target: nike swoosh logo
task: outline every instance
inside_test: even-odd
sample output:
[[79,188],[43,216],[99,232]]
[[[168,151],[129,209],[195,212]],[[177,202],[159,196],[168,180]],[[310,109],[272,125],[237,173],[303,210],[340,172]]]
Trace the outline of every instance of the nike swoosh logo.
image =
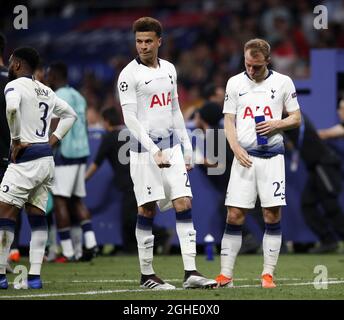
[[273,250],[269,249],[270,252],[275,252],[279,251],[279,249]]
[[242,96],[248,93],[249,92],[245,92],[243,93],[239,93],[239,96]]
[[145,84],[149,84],[152,80],[148,81],[145,81]]

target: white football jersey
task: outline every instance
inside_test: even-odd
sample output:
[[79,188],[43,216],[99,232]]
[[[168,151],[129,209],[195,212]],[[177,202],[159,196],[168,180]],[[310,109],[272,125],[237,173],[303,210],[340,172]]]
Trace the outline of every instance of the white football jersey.
[[60,115],[70,109],[69,105],[65,102],[57,97],[53,90],[36,80],[34,80],[30,77],[20,77],[8,83],[4,90],[7,106],[12,105],[19,105],[20,119],[20,136],[21,142],[28,143],[46,143],[49,139],[48,134],[49,132],[51,119],[53,112]]
[[266,121],[281,119],[284,106],[289,113],[295,111],[300,108],[297,100],[295,87],[290,77],[281,74],[275,71],[270,70],[266,79],[259,83],[252,81],[245,71],[229,79],[227,83],[226,90],[223,113],[236,114],[236,130],[239,144],[251,154],[264,156],[264,154],[284,154],[283,136],[279,133],[269,137],[267,145],[258,145],[255,127],[256,126],[254,116],[264,114]]
[[156,69],[148,67],[141,62],[139,58],[136,58],[127,65],[122,71],[119,76],[118,83],[118,91],[121,105],[133,104],[137,104],[137,118],[148,134],[152,139],[170,136],[173,130],[172,100],[178,97],[177,90],[177,75],[174,65],[164,59],[159,59],[159,65]]

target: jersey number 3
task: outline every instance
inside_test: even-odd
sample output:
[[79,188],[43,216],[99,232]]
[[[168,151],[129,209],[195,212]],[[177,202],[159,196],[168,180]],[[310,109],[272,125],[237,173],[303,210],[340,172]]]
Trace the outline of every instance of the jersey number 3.
[[39,105],[39,109],[43,109],[43,114],[41,118],[39,119],[41,119],[43,123],[43,127],[41,132],[40,133],[38,129],[36,131],[36,135],[40,137],[44,137],[46,133],[47,124],[46,119],[48,111],[49,106],[45,103],[44,102],[40,102]]

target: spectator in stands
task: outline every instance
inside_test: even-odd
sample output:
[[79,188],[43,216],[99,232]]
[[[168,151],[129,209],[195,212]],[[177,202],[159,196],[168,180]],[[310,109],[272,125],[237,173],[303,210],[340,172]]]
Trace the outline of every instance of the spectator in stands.
[[318,135],[316,130],[307,116],[304,113],[300,128],[284,132],[286,136],[292,144],[294,149],[292,154],[291,171],[297,171],[299,158],[303,161],[306,166],[308,175],[301,199],[301,206],[303,215],[307,224],[310,228],[319,238],[320,244],[309,250],[310,253],[325,253],[335,251],[338,246],[338,238],[344,239],[344,217],[340,203],[339,196],[342,189],[341,164],[341,160],[338,155],[323,142]]

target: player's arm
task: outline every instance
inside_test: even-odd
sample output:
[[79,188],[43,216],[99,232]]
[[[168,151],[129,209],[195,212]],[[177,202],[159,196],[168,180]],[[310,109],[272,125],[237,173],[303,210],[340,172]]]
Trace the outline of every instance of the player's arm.
[[98,168],[97,164],[93,163],[87,168],[87,170],[85,174],[85,179],[86,181],[93,176],[98,169]]
[[301,113],[299,109],[291,112],[287,112],[288,114],[289,115],[285,118],[280,120],[274,120],[264,121],[256,124],[256,129],[257,133],[261,135],[270,136],[282,131],[293,129],[299,127],[301,123]]
[[239,142],[238,142],[236,129],[235,122],[236,114],[226,113],[225,116],[224,120],[225,132],[227,140],[236,158],[240,163],[243,166],[248,168],[251,167],[252,163],[246,150],[240,146]]
[[111,149],[112,146],[109,144],[109,140],[105,138],[107,136],[103,136],[99,147],[96,155],[93,162],[87,169],[85,175],[85,180],[87,180],[93,176],[102,164],[107,156],[112,150]]
[[184,148],[184,157],[186,165],[187,170],[191,170],[192,168],[192,154],[193,152],[191,143],[186,129],[184,119],[181,112],[178,100],[178,98],[174,98],[172,101],[172,107],[173,125],[176,133]]
[[144,147],[153,157],[157,164],[161,168],[170,166],[168,160],[164,156],[162,152],[155,144],[149,136],[144,128],[137,118],[137,104],[132,103],[130,104],[122,105],[122,111],[125,124],[135,139],[141,143]]
[[5,88],[4,92],[6,101],[6,116],[8,123],[10,131],[11,139],[11,159],[15,164],[16,158],[20,150],[24,148],[29,144],[25,143],[22,143],[20,139],[21,131],[21,123],[20,108],[21,96],[17,88],[14,87],[13,84],[8,84]]
[[293,129],[299,127],[301,123],[301,114],[300,107],[298,103],[296,90],[293,82],[290,77],[286,76],[283,84],[281,90],[283,93],[283,107],[287,113],[289,115],[283,119],[279,120],[272,120],[261,122],[256,125],[256,130],[258,134],[270,136],[282,131]]
[[325,140],[328,139],[339,138],[344,136],[344,129],[343,125],[339,124],[336,125],[326,129],[322,129],[318,130],[318,135],[319,135],[321,139]]
[[70,130],[74,123],[77,119],[77,115],[73,109],[68,103],[61,99],[56,96],[55,104],[53,112],[56,115],[60,118],[60,120],[55,130],[51,135],[49,139],[49,143],[51,146],[55,146],[67,133]]
[[6,115],[10,131],[12,141],[19,141],[20,143],[21,124],[20,109],[20,104],[21,98],[20,94],[16,88],[14,88],[6,86],[4,91],[6,102]]

